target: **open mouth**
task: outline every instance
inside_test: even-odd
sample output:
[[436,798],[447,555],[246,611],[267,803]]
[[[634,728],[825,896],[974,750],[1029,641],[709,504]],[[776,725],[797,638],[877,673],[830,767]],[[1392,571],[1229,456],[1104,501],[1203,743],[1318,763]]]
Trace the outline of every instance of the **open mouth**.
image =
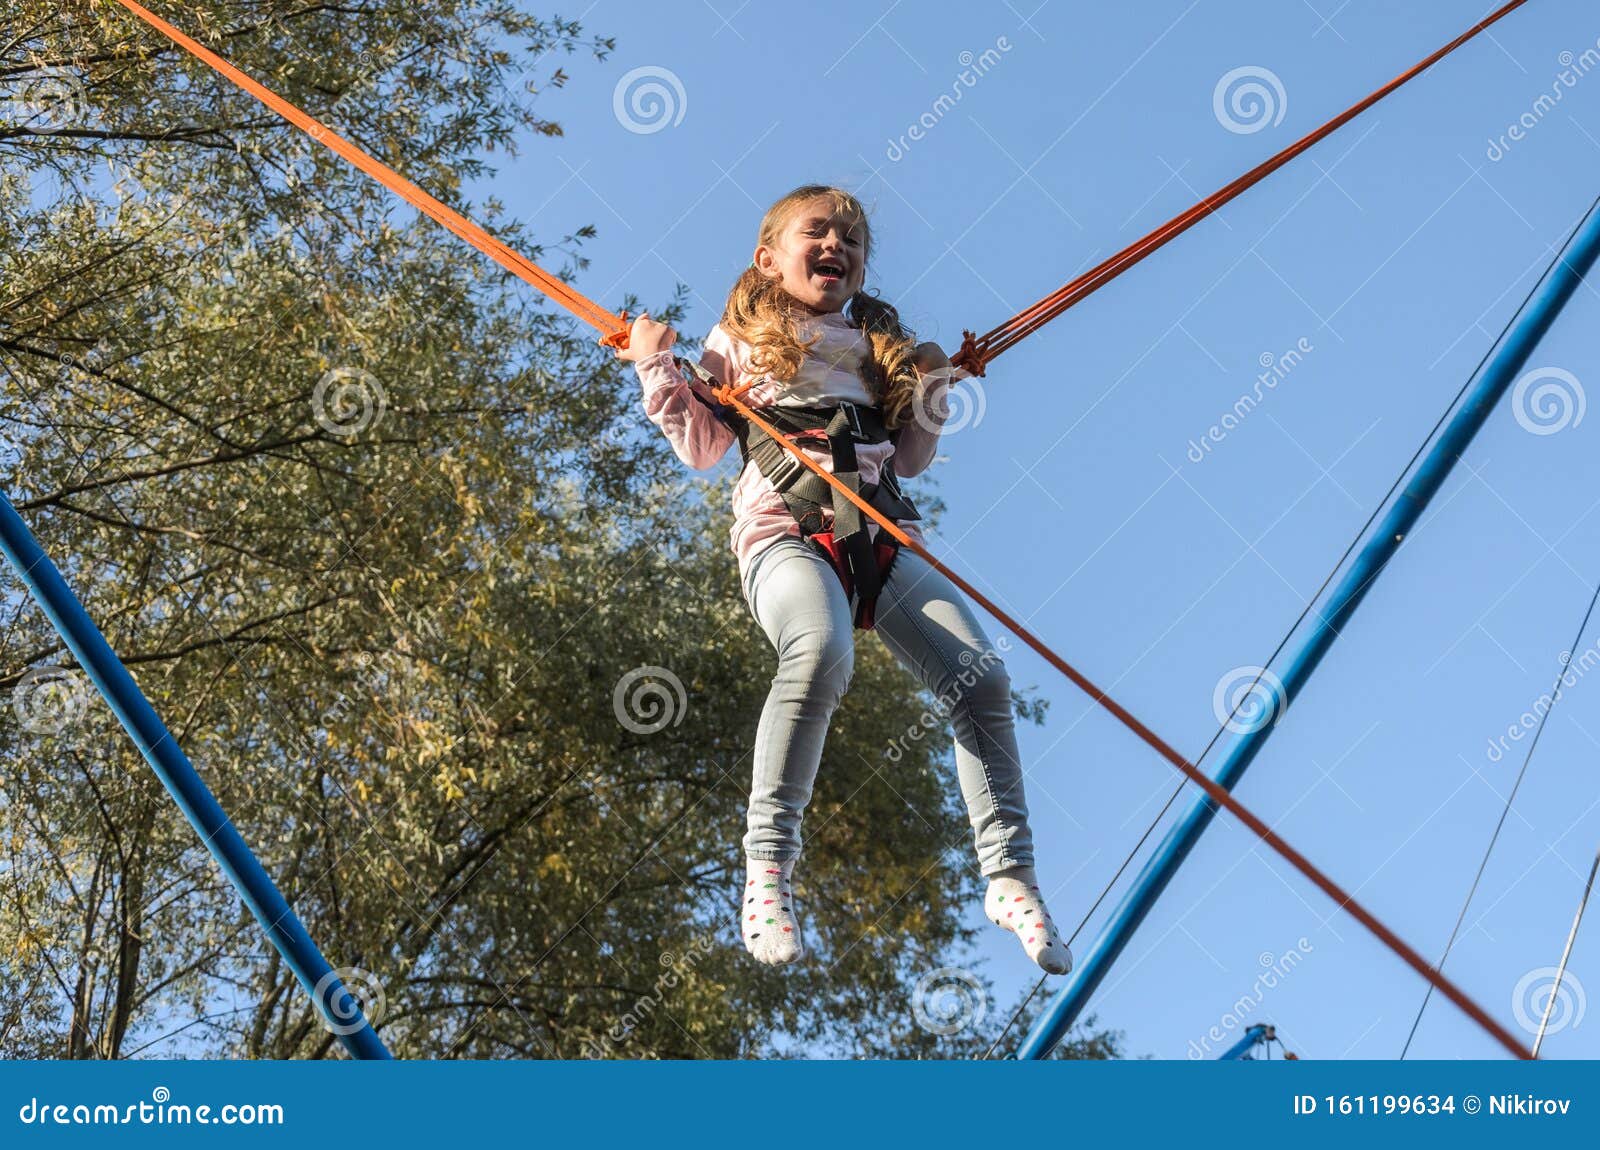
[[823,260],[813,265],[813,274],[821,278],[842,281],[846,272],[841,264],[833,261]]

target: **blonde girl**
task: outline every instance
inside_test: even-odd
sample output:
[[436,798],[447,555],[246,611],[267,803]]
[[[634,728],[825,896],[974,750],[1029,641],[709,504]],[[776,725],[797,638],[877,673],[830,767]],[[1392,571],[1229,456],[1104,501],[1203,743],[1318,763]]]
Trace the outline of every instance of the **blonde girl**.
[[801,830],[830,720],[852,677],[855,627],[875,629],[890,652],[948,707],[954,731],[956,765],[981,871],[989,880],[984,908],[992,921],[1016,934],[1029,958],[1051,974],[1070,970],[1071,957],[1045,906],[1036,877],[1009,681],[1004,665],[959,591],[915,553],[898,550],[849,504],[716,397],[726,388],[917,539],[916,515],[896,479],[917,475],[933,461],[945,413],[951,365],[934,343],[917,344],[892,307],[863,289],[872,244],[866,212],[854,196],[838,188],[808,184],[776,201],[761,221],[751,264],[732,287],[721,321],[708,335],[698,367],[673,357],[674,331],[644,315],[635,322],[624,358],[634,363],[642,384],[645,410],[689,468],[710,469],[737,441],[746,461],[734,491],[732,540],[749,609],[776,649],[778,664],[757,728],[739,917],[744,943],[755,959],[774,965],[800,960],[805,950],[791,881],[803,844]]

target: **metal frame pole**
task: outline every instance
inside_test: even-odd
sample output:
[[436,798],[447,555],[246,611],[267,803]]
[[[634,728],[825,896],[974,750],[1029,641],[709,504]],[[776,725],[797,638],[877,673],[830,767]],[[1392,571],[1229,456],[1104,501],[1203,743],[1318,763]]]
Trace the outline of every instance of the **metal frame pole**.
[[1265,1024],[1251,1025],[1236,1043],[1218,1056],[1217,1060],[1241,1060],[1258,1045],[1262,1045],[1274,1039],[1273,1028]]
[[[1484,423],[1600,254],[1600,204],[1597,200],[1475,373],[1459,404],[1436,439],[1327,600],[1326,605],[1312,616],[1309,634],[1289,652],[1279,691],[1263,721],[1232,744],[1213,778],[1230,792],[1272,733],[1277,716],[1298,696],[1319,664]],[[1159,845],[1084,958],[1018,1049],[1017,1059],[1044,1059],[1069,1031],[1094,992],[1214,816],[1217,808],[1211,798],[1201,795]]]
[[174,739],[89,615],[4,494],[0,492],[0,549],[85,671],[310,996],[317,1011],[355,1059],[387,1059],[392,1057],[362,1012],[360,1003],[346,988]]

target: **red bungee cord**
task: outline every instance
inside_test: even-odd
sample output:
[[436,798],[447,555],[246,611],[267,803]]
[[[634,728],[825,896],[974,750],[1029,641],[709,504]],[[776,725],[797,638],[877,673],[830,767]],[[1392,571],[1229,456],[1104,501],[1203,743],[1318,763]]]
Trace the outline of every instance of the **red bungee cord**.
[[[722,388],[717,396],[770,436],[904,546],[928,562],[1189,779],[1350,914],[1516,1057],[1531,1057],[1510,1032],[1312,862],[1273,831],[1271,827],[1025,627],[942,562],[744,403],[734,389]],[[603,334],[602,343],[617,348],[627,346],[627,319],[593,302],[290,103],[132,0],[115,0],[118,4],[342,157]],[[1251,184],[1297,153],[1526,0],[1515,0],[1438,53],[1252,173]],[[1106,282],[1250,184],[1237,182],[1237,190],[1226,189],[1190,211],[1195,217],[1164,236],[1177,220],[1152,235],[1162,237],[1101,280]],[[1031,326],[1002,345],[1002,350],[1092,290],[1092,286],[1041,319],[1029,308]]]

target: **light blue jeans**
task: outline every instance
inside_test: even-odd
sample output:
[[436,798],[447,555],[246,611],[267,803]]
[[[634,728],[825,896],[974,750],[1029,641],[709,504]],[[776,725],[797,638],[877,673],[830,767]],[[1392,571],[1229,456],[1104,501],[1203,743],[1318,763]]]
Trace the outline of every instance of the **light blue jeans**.
[[[835,570],[812,546],[791,536],[766,547],[752,559],[743,589],[753,615],[777,650],[779,661],[757,730],[745,852],[752,859],[787,861],[800,856],[802,814],[810,801],[829,722],[851,680],[856,642],[847,600]],[[918,556],[903,549],[896,559],[878,602],[876,632],[889,650],[949,712],[954,733],[957,772],[983,875],[1034,862],[1008,673],[958,589]],[[920,726],[906,732],[907,741],[928,733]]]

